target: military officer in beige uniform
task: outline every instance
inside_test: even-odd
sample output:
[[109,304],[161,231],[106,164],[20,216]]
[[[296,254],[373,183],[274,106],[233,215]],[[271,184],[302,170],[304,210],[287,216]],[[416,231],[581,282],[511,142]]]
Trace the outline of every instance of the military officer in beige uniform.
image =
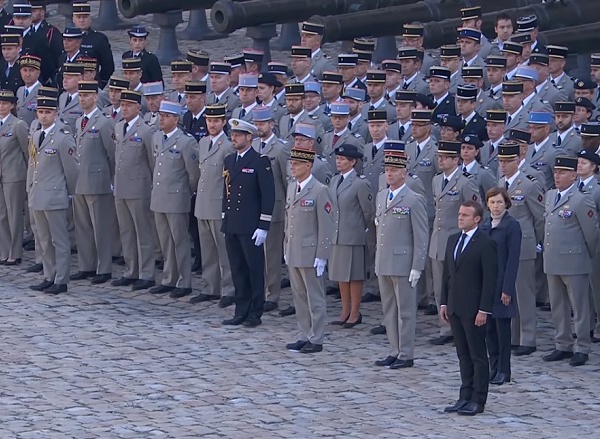
[[150,199],[154,161],[152,146],[153,128],[143,121],[140,113],[141,101],[141,93],[126,90],[121,93],[121,112],[124,119],[115,125],[115,141],[116,145],[115,160],[114,195],[121,240],[126,269],[121,278],[111,282],[115,286],[123,286],[132,285],[132,291],[154,287],[154,234],[151,220]]
[[226,115],[228,119],[230,118],[234,109],[240,106],[240,102],[239,98],[234,92],[230,85],[231,77],[231,65],[228,63],[212,62],[209,67],[211,92],[207,95],[207,105],[224,105],[226,108]]
[[32,136],[27,185],[32,213],[36,227],[36,245],[41,245],[44,279],[41,283],[30,287],[33,290],[56,294],[67,291],[69,276],[71,250],[67,227],[67,211],[70,207],[69,196],[75,193],[78,169],[75,140],[67,127],[59,128],[55,123],[57,115],[57,102],[55,98],[40,97],[37,101],[37,116],[40,123],[40,130],[36,131]]
[[147,83],[143,84],[143,91],[148,107],[148,112],[143,116],[143,120],[149,125],[155,129],[158,129],[158,111],[160,107],[160,104],[164,97],[164,88],[162,82],[154,82],[152,83]]
[[17,112],[17,117],[25,122],[29,127],[36,117],[36,101],[38,89],[42,86],[38,79],[40,75],[41,61],[39,57],[32,55],[22,55],[19,62],[21,71],[21,75],[25,84],[18,89],[16,94],[17,102],[16,108]]
[[322,144],[323,150],[322,155],[328,162],[331,169],[336,169],[336,161],[335,148],[343,144],[351,144],[356,146],[358,151],[363,155],[364,140],[357,134],[352,134],[348,128],[349,116],[349,105],[343,102],[331,104],[331,113],[330,117],[334,130],[325,133]]
[[[547,276],[552,317],[555,328],[555,351],[542,357],[546,361],[557,361],[568,358],[571,366],[579,366],[587,363],[590,347],[590,314],[588,297],[589,275],[593,268],[592,261],[595,255],[598,238],[598,222],[595,204],[591,197],[580,192],[575,185],[577,164],[577,158],[561,156],[556,156],[554,164],[554,179],[556,188],[547,192],[545,201],[544,270]],[[573,324],[577,339],[573,340],[571,328],[571,309],[573,313]]]
[[390,352],[386,358],[375,362],[376,366],[386,366],[392,369],[413,367],[417,304],[416,286],[425,267],[429,231],[425,198],[411,190],[406,183],[407,179],[407,158],[403,148],[397,148],[395,144],[386,145],[384,159],[386,180],[390,187],[381,190],[377,193],[375,222],[377,229],[377,245],[375,267],[378,278],[387,336],[391,346]]
[[557,131],[553,132],[550,136],[550,140],[553,146],[560,147],[565,155],[572,155],[574,156],[582,150],[582,141],[581,137],[573,124],[573,116],[576,110],[575,102],[556,102],[554,106],[554,121],[557,127]]
[[[461,147],[461,142],[439,142],[437,156],[438,167],[441,172],[434,177],[432,183],[436,215],[434,221],[428,254],[432,264],[433,289],[438,310],[440,305],[441,289],[443,266],[448,238],[459,231],[457,220],[459,207],[465,200],[479,201],[479,190],[474,177],[463,173],[458,164]],[[445,344],[453,340],[449,324],[440,318],[440,336],[429,341],[433,344],[438,345]]]
[[155,159],[150,208],[154,213],[158,235],[164,259],[164,263],[162,284],[148,290],[153,294],[171,292],[171,297],[176,298],[183,297],[192,293],[191,274],[191,253],[188,226],[192,192],[197,188],[199,171],[198,160],[198,145],[193,137],[177,127],[182,111],[181,105],[168,101],[162,101],[159,111],[159,123],[161,130],[154,133],[153,140],[153,148]]
[[256,126],[258,137],[254,139],[252,146],[259,153],[268,157],[271,163],[275,189],[275,201],[268,234],[265,243],[265,296],[264,313],[277,309],[281,288],[281,262],[283,255],[283,249],[285,209],[285,201],[287,186],[289,180],[288,171],[288,164],[290,153],[288,147],[278,139],[273,131],[275,126],[275,118],[270,107],[259,106],[254,108],[251,115],[253,124]]
[[172,75],[172,84],[175,89],[168,94],[168,100],[180,104],[184,110],[187,110],[187,101],[185,91],[185,83],[192,81],[192,77],[193,63],[186,60],[176,60],[171,62],[170,67]]
[[198,295],[191,298],[192,303],[214,300],[220,300],[220,306],[225,307],[233,304],[234,288],[229,260],[225,247],[225,241],[223,233],[221,233],[223,188],[224,183],[223,168],[225,157],[234,152],[233,146],[223,131],[226,124],[226,107],[222,105],[210,105],[205,108],[204,115],[206,119],[208,135],[201,139],[199,145],[199,177],[196,193],[195,215],[198,220],[199,235],[202,259],[203,277],[207,284],[207,289]]
[[115,209],[112,191],[112,185],[114,177],[115,161],[114,124],[112,120],[101,112],[97,107],[98,85],[96,81],[80,81],[78,85],[79,99],[84,115],[77,120],[77,132],[76,137],[79,171],[73,204],[78,256],[79,271],[71,276],[71,280],[79,280],[91,277],[94,284],[104,283],[111,278],[112,266],[112,240],[106,238],[107,230],[112,230]]
[[308,22],[306,21],[301,24],[301,45],[304,47],[309,47],[311,50],[311,55],[310,74],[319,80],[321,80],[324,71],[335,71],[336,69],[332,60],[322,51],[321,46],[324,29],[324,25],[320,23]]
[[11,90],[0,90],[0,265],[13,265],[20,264],[23,250],[22,245],[24,225],[24,213],[26,194],[26,185],[28,154],[28,129],[26,124],[12,114],[15,104],[15,96]]
[[331,250],[331,241],[334,227],[331,196],[328,188],[311,175],[312,163],[315,158],[315,148],[295,146],[291,152],[291,175],[295,178],[288,186],[286,202],[286,227],[284,247],[285,260],[288,266],[294,304],[295,304],[299,331],[299,336],[297,342],[286,345],[287,350],[305,353],[321,352],[325,333],[326,303],[323,278]]
[[68,124],[72,133],[76,133],[76,120],[83,115],[83,111],[79,103],[78,90],[78,83],[83,80],[84,68],[83,64],[74,64],[68,63],[63,65],[63,86],[64,92],[59,96],[58,103],[58,117]]
[[324,135],[324,131],[322,126],[318,120],[313,120],[303,108],[303,99],[305,92],[304,84],[299,83],[285,84],[286,104],[287,114],[282,117],[279,122],[279,137],[284,140],[293,143],[293,135],[298,124],[311,124],[315,126],[316,134],[315,140],[318,145],[316,150],[319,150]]
[[114,75],[109,78],[108,87],[108,94],[110,103],[102,108],[103,113],[113,120],[115,123],[123,119],[120,113],[120,100],[121,92],[129,88],[129,81],[125,78]]

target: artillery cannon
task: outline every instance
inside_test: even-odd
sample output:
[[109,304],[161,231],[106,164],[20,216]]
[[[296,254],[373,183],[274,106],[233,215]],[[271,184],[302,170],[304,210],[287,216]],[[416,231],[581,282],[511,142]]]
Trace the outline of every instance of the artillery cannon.
[[165,0],[118,0],[118,7],[122,15],[127,18],[133,18],[139,15],[158,13],[163,13],[178,10],[206,9],[212,7],[216,0],[173,0],[169,1]]

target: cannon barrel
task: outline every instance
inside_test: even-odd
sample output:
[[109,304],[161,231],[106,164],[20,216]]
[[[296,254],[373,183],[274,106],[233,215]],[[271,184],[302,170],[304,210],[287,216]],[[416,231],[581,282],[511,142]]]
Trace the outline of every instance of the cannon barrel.
[[212,7],[216,0],[118,0],[118,7],[122,15],[127,18],[133,18],[139,15],[142,15],[156,13],[165,13],[170,11],[179,10],[204,9]]
[[214,29],[219,32],[230,33],[241,28],[261,25],[267,23],[282,23],[297,22],[307,19],[313,14],[326,15],[342,14],[355,8],[370,9],[396,5],[410,4],[412,0],[284,0],[253,0],[240,3],[229,0],[218,0],[211,9],[211,21]]

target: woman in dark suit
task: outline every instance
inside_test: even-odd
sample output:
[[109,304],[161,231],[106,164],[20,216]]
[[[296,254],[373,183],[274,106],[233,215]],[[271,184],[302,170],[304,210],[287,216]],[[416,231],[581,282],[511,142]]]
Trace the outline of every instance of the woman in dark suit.
[[511,319],[516,316],[516,280],[519,262],[522,234],[519,222],[508,214],[508,210],[511,206],[511,201],[506,189],[496,187],[490,189],[486,194],[486,200],[487,206],[490,211],[490,218],[486,219],[482,225],[482,229],[496,242],[498,258],[498,276],[491,319],[487,326],[487,333],[486,338],[490,362],[490,383],[500,385],[511,380],[510,362],[511,350]]

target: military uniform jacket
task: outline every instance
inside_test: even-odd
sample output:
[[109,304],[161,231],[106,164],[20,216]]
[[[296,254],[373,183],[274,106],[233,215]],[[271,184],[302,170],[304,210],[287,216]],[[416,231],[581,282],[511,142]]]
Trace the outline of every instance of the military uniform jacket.
[[549,102],[553,109],[556,102],[563,102],[567,100],[567,96],[563,91],[559,90],[547,79],[539,91],[537,91],[537,97],[544,102]]
[[[520,256],[520,260],[535,260],[537,255],[536,247],[538,243],[543,242],[544,232],[544,192],[541,183],[533,176],[519,172],[519,174],[509,187],[508,192],[511,199],[511,206],[508,213],[520,223],[522,234]],[[506,179],[503,177],[498,184],[499,187],[505,187]]]
[[48,41],[42,33],[34,33],[30,27],[26,34],[23,36],[22,43],[21,53],[26,54],[34,54],[41,58],[41,70],[39,79],[41,83],[48,84],[46,83],[54,81],[57,68],[57,63],[58,57],[53,52]]
[[169,101],[177,103],[181,105],[184,111],[187,111],[187,98],[185,94],[186,93],[181,93],[181,99],[179,99],[180,93],[176,90],[174,90],[169,93],[168,98]]
[[63,47],[62,34],[60,30],[56,27],[49,24],[44,18],[39,25],[36,32],[35,27],[29,31],[32,32],[36,35],[41,35],[47,42],[49,46],[51,53],[51,58],[54,62],[59,59],[63,51]]
[[[101,110],[108,118],[112,119],[115,123],[120,121],[124,119],[123,118],[119,109],[115,109],[112,104],[109,104],[101,109]],[[113,111],[118,110],[116,114]]]
[[297,182],[293,181],[288,185],[286,201],[286,222],[284,244],[284,253],[289,267],[308,268],[313,268],[315,258],[329,259],[331,248],[331,241],[334,229],[333,212],[333,204],[328,187],[317,180],[313,177],[305,186],[300,193],[296,193],[297,189]]
[[78,175],[78,165],[76,157],[76,145],[72,134],[66,126],[59,127],[56,125],[45,137],[43,143],[39,146],[40,131],[34,132],[31,147],[32,149],[29,162],[27,189],[30,204],[34,210],[52,210],[67,209],[69,205],[69,196],[74,194]]
[[[597,214],[600,214],[600,182],[597,178],[593,178],[579,190],[582,192],[589,195],[595,203],[596,207]],[[576,184],[579,184],[580,180],[576,180]],[[600,221],[600,218],[597,219]],[[597,250],[600,250],[598,247]]]
[[81,46],[82,51],[87,53],[87,55],[96,58],[98,61],[99,71],[97,76],[100,88],[103,88],[107,84],[110,77],[114,72],[114,61],[110,43],[106,35],[89,28],[84,34]]
[[100,111],[96,109],[83,129],[82,126],[83,116],[76,121],[77,131],[76,139],[77,147],[77,157],[79,164],[79,172],[76,189],[76,195],[88,195],[111,194],[115,167],[115,138],[114,123]]
[[[415,91],[422,94],[429,95],[429,86],[427,81],[425,75],[428,74],[429,67],[427,67],[426,73],[418,72],[415,77],[406,83],[405,78],[402,79],[398,90],[409,91]],[[407,79],[411,78],[406,78]]]
[[24,84],[20,74],[19,59],[17,59],[6,76],[6,71],[8,64],[6,60],[2,57],[0,57],[0,84],[2,89],[9,90],[16,94],[19,87],[20,87]]
[[243,116],[241,116],[241,112],[243,108],[241,105],[234,109],[232,113],[232,118],[240,119],[248,122],[252,122],[252,112],[251,114],[252,109],[257,105],[255,104],[254,104],[249,107],[249,109],[245,111]]
[[475,110],[479,115],[487,115],[487,110],[499,109],[503,109],[502,94],[501,92],[497,93],[492,96],[489,95],[489,92],[480,91],[478,95]]
[[480,42],[481,46],[480,45],[479,55],[482,59],[486,60],[489,55],[497,56],[501,55],[499,45],[494,41],[490,43],[489,39],[482,34]]
[[226,115],[227,119],[230,119],[234,109],[240,106],[240,101],[238,96],[236,95],[230,86],[217,101],[217,96],[214,91],[211,91],[206,99],[207,105],[226,105]]
[[417,157],[417,142],[416,140],[406,145],[406,153],[408,157],[408,172],[417,175],[422,182],[425,188],[427,209],[428,209],[428,218],[432,221],[435,216],[432,182],[435,175],[438,171],[437,162],[437,146],[434,140],[430,137]]
[[330,117],[324,113],[325,105],[319,105],[316,109],[311,112],[308,112],[308,114],[311,119],[320,123],[325,131],[329,131],[333,129]]
[[336,67],[332,60],[326,55],[324,53],[322,49],[319,49],[315,55],[311,57],[310,74],[319,80],[321,80],[324,71],[337,71]]
[[291,128],[289,126],[291,115],[287,114],[282,117],[279,124],[279,135],[282,139],[292,143],[293,145],[293,135],[295,128],[298,123],[308,123],[314,125],[316,129],[316,143],[321,144],[323,139],[324,131],[322,125],[315,120],[310,117],[307,112],[303,110],[300,114],[295,116],[296,118]]
[[275,200],[273,209],[271,222],[282,222],[285,218],[285,204],[286,190],[289,179],[288,169],[290,153],[286,145],[274,136],[273,136],[265,143],[265,147],[261,150],[261,138],[254,139],[252,145],[255,150],[261,154],[269,158],[273,175],[275,194]]
[[364,145],[364,140],[358,135],[353,135],[346,127],[343,131],[334,145],[333,146],[334,136],[334,131],[330,131],[325,133],[322,144],[323,148],[322,156],[327,160],[331,169],[336,169],[336,161],[335,148],[345,144],[355,145],[359,151],[363,151]]
[[[407,173],[406,184],[412,191],[422,196],[427,199],[424,185],[420,178],[416,175],[411,173]],[[378,188],[379,190],[386,189],[389,187],[386,180],[385,172],[380,175]]]
[[381,103],[378,107],[374,107],[371,102],[364,103],[361,111],[364,119],[367,120],[368,115],[368,111],[373,107],[374,109],[381,110],[385,110],[387,114],[387,119],[388,125],[396,121],[396,111],[394,106],[384,98]]
[[483,166],[476,161],[472,168],[466,172],[470,175],[475,177],[476,183],[479,189],[480,200],[485,200],[487,191],[497,185],[497,179],[494,173],[488,168]]
[[[567,97],[569,101],[574,101],[574,79],[565,73],[563,73],[559,79],[554,81],[554,86],[560,91],[564,93]],[[552,80],[549,78],[550,82]]]
[[317,155],[313,163],[312,175],[320,182],[325,185],[329,185],[333,175],[332,171],[326,159],[318,155]]
[[424,58],[422,63],[421,72],[425,77],[429,74],[429,70],[432,66],[437,65],[439,65],[433,57],[428,51],[424,51]]
[[[183,130],[193,136],[198,143],[203,137],[208,136],[207,126],[206,121],[204,114],[204,110],[202,110],[198,118],[194,118],[191,112],[187,111],[183,116]],[[154,121],[155,124],[158,124],[158,116]],[[150,115],[150,117],[148,117],[148,121],[152,120]]]
[[342,175],[338,174],[334,176],[329,186],[331,197],[333,201],[333,209],[334,229],[332,237],[332,244],[351,246],[355,246],[366,245],[366,233],[363,233],[373,221],[375,212],[372,192],[368,182],[364,176],[357,175],[356,171],[352,171],[351,174],[339,184]]
[[551,275],[582,275],[589,274],[592,269],[592,259],[595,255],[598,236],[598,221],[596,215],[596,207],[591,197],[580,192],[574,184],[555,204],[558,189],[554,189],[547,192],[545,202],[545,237],[543,249],[544,255],[544,273]]
[[[283,116],[287,113],[284,107],[280,105],[278,101],[274,99],[275,100],[272,100],[270,104],[261,104],[264,106],[270,107],[272,112],[274,123],[275,121],[275,126],[278,130],[279,122]],[[319,122],[321,121],[319,118]]]
[[[153,113],[149,111],[143,117],[143,119],[147,124],[155,129],[159,129],[158,122],[158,112],[154,113]],[[185,123],[185,114],[184,116],[184,125]]]
[[153,147],[155,162],[152,184],[151,201],[150,207],[152,211],[162,213],[189,213],[191,206],[191,196],[197,187],[199,171],[198,162],[198,145],[192,136],[184,132],[180,128],[176,128],[175,132],[165,141],[163,131],[156,131],[153,136]]
[[[142,70],[142,76],[141,81],[142,83],[162,81],[163,77],[161,67],[156,55],[144,49],[139,53],[137,57],[141,58]],[[122,59],[132,58],[134,57],[133,53],[130,49],[122,54]]]
[[467,176],[458,169],[450,179],[444,189],[442,189],[443,181],[445,177],[443,173],[437,174],[434,178],[432,183],[435,207],[435,218],[430,242],[429,255],[432,259],[438,260],[444,260],[447,242],[449,237],[454,234],[459,232],[457,220],[459,208],[462,202],[469,200],[479,201],[479,191],[477,187],[475,178],[471,176]]
[[375,222],[377,231],[377,241],[375,263],[375,271],[378,276],[401,276],[408,277],[412,269],[423,271],[427,255],[427,245],[429,238],[429,231],[425,198],[405,186],[394,198],[388,207],[387,205],[389,190],[384,188],[377,193]]
[[504,133],[505,133],[505,136],[508,136],[510,129],[518,129],[528,131],[528,115],[523,106],[521,106],[519,110],[512,116],[508,115],[511,117],[511,120],[507,122]]
[[0,183],[8,183],[26,181],[27,176],[28,148],[28,129],[25,123],[10,113],[6,121],[0,128]]
[[152,185],[152,178],[154,163],[152,144],[153,135],[155,130],[145,123],[140,115],[135,123],[129,127],[124,136],[123,132],[125,120],[118,122],[115,126],[115,156],[116,166],[114,180],[114,196],[118,199],[137,199],[150,198]]
[[367,179],[374,199],[378,191],[378,188],[380,175],[384,173],[384,146],[380,147],[373,158],[372,153],[373,141],[364,146],[363,153],[364,153],[363,174]]
[[551,105],[548,101],[541,99],[538,94],[534,92],[533,96],[529,100],[528,102],[523,105],[526,113],[535,112],[546,112],[553,113],[553,109]]
[[560,145],[558,145],[558,130],[550,134],[550,140],[551,144],[559,150],[562,149],[564,154],[573,156],[582,150],[582,140],[580,136],[574,128],[572,127],[562,141]]
[[269,230],[275,201],[275,194],[274,181],[270,158],[260,154],[250,147],[241,158],[237,160],[238,152],[228,155],[225,159],[224,169],[225,181],[222,188],[223,194],[222,212],[223,216],[221,231],[227,234],[252,235],[256,229]]
[[38,114],[36,114],[37,106],[37,93],[39,88],[41,84],[38,82],[28,94],[29,95],[25,96],[25,86],[21,86],[17,91],[16,98],[17,96],[16,112],[17,110],[17,117],[25,122],[29,127]]
[[400,131],[399,122],[395,120],[395,122],[389,125],[386,136],[390,139],[395,140],[401,140],[407,143],[413,140],[412,137],[412,123],[409,123],[407,129],[404,129],[404,133],[400,139]]
[[462,131],[464,135],[471,134],[476,134],[481,141],[485,141],[489,139],[486,127],[486,123],[483,117],[482,118],[480,114],[476,113],[466,125]]
[[500,144],[506,140],[502,137],[497,143],[491,155],[490,152],[490,147],[492,143],[490,140],[485,141],[482,148],[480,148],[480,163],[484,166],[489,167],[496,176],[499,171],[499,165],[497,156],[498,154],[498,148]]
[[58,117],[64,121],[69,127],[72,132],[77,132],[76,121],[83,115],[83,111],[79,105],[78,96],[73,97],[71,101],[68,105],[66,104],[68,96],[68,92],[64,92],[59,96],[58,105]]
[[462,77],[459,71],[457,69],[457,72],[453,73],[450,78],[450,85],[449,92],[454,95],[456,94],[458,85],[463,83],[464,82]]
[[363,118],[361,112],[361,116],[353,124],[351,121],[348,123],[351,123],[350,130],[352,134],[359,134],[366,143],[372,140],[368,130],[368,125],[365,119]]
[[526,159],[527,163],[544,174],[544,186],[548,189],[554,187],[553,169],[556,155],[562,150],[553,146],[549,138],[548,137],[536,153],[534,144],[530,144]]
[[[446,115],[458,116],[457,115],[455,102],[455,98],[452,94],[448,93],[448,94],[443,101],[436,105],[431,118],[434,123],[438,123]],[[429,96],[436,102],[434,97],[431,95]]]
[[209,152],[210,137],[206,136],[200,140],[198,147],[199,177],[196,193],[195,216],[200,219],[209,220],[220,220],[222,216],[223,190],[224,182],[223,168],[226,157],[234,152],[231,142],[227,138],[223,132],[213,144]]
[[8,13],[3,7],[1,10],[0,8],[0,25],[2,28],[6,25],[10,23],[12,19],[12,14]]

